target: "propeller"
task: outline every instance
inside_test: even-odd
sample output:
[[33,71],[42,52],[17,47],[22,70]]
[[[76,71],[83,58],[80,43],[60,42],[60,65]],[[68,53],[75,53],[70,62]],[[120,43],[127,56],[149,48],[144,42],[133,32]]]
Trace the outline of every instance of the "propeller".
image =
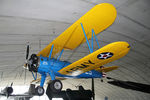
[[29,51],[29,43],[27,44],[26,53],[26,60],[24,65],[25,71],[24,79],[24,83],[25,85],[26,77],[26,71],[28,68],[28,63]]
[[91,85],[93,96],[93,100],[95,100],[95,95],[94,82],[94,78],[92,78],[92,87]]
[[13,92],[13,87],[12,89],[13,81],[10,86],[6,87],[2,92],[6,95],[7,99]]
[[[30,50],[29,42],[28,42],[26,50],[26,59],[25,63],[23,67],[25,68],[25,75],[24,79],[26,80],[26,71],[27,69],[31,72],[34,79],[35,81],[37,77],[37,70],[38,62],[38,58],[36,54],[32,54],[29,59],[29,48]],[[34,73],[35,73],[35,74],[34,75]]]
[[26,61],[28,59],[29,53],[29,45],[27,45],[26,56]]
[[28,68],[27,65],[28,67],[28,63],[29,51],[29,45],[28,43],[26,50],[26,59],[25,63],[23,67],[26,69]]
[[13,85],[13,81],[10,86],[11,88]]

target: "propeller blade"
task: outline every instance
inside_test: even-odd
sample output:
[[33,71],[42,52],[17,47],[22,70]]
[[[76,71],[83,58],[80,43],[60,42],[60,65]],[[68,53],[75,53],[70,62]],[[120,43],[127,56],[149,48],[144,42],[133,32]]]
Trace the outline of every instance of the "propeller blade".
[[13,83],[13,81],[10,86],[12,87]]
[[29,53],[29,45],[27,45],[26,56],[26,61],[28,59]]
[[92,78],[92,88],[93,96],[93,100],[95,100],[95,95],[94,82],[94,78]]
[[28,69],[25,69],[24,74],[24,85],[26,82],[26,70]]

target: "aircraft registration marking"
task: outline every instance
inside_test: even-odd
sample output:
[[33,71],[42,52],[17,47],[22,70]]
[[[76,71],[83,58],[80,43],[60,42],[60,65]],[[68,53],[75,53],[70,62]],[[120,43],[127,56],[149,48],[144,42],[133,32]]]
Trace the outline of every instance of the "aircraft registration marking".
[[90,67],[90,66],[96,64],[94,63],[90,60],[89,60],[85,62],[84,62],[77,66],[70,69],[65,72],[70,73],[74,72],[72,71],[82,70],[82,69]]
[[44,61],[43,60],[43,65],[48,65],[48,62]]

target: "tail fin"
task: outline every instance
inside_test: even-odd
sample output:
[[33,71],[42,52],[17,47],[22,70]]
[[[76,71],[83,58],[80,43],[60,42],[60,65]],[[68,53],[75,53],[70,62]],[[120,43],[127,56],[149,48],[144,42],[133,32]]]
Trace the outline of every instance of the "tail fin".
[[118,66],[112,66],[110,67],[106,67],[94,69],[97,71],[100,72],[108,72],[114,70],[118,68]]

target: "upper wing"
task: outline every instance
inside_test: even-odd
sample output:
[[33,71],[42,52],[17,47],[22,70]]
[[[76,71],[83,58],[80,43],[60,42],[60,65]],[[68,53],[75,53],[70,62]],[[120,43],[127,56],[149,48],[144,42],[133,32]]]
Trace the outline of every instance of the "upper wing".
[[58,71],[60,73],[66,75],[76,76],[88,71],[96,69],[103,65],[118,59],[126,55],[128,52],[130,48],[129,44],[126,42],[116,42],[109,44],[94,52],[73,63],[62,69]]
[[112,24],[115,20],[117,13],[115,7],[112,5],[107,3],[103,3],[98,5],[97,5],[90,10],[78,20],[67,29],[59,36],[54,40],[40,52],[36,55],[38,56],[43,55],[41,56],[48,57],[49,55],[49,53],[52,45],[54,45],[54,49],[52,55],[53,56],[57,53],[61,51],[63,48],[66,49],[73,49],[77,47],[84,42],[85,42],[85,36],[84,36],[82,28],[80,24],[81,22],[83,25],[87,36],[89,40],[90,39],[92,35],[91,30],[94,29],[95,33],[96,34],[97,34],[104,30]]

